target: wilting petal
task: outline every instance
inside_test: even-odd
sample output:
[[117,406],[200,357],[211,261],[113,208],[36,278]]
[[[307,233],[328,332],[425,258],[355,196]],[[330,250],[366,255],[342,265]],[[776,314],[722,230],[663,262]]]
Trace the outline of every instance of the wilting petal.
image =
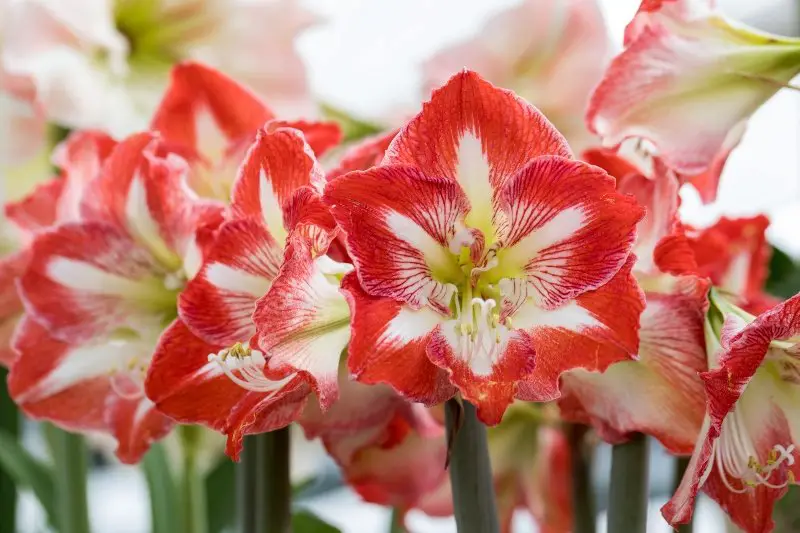
[[339,161],[338,166],[328,172],[327,177],[328,181],[352,171],[359,170],[367,170],[379,164],[383,158],[386,151],[399,130],[390,130],[392,131],[368,138],[351,147],[344,153]]
[[245,389],[232,381],[223,371],[217,362],[209,361],[209,355],[217,352],[220,347],[206,343],[192,334],[186,326],[178,320],[167,329],[162,336],[150,366],[145,384],[146,396],[155,403],[158,410],[178,422],[200,424],[224,433],[228,436],[227,454],[237,461],[242,447],[242,440],[245,435],[265,432],[283,427],[298,418],[310,393],[310,388],[299,378],[288,381],[271,392],[256,392]]
[[467,200],[456,183],[440,178],[428,178],[412,167],[384,166],[364,172],[354,172],[328,183],[324,197],[339,225],[345,231],[348,250],[357,268],[362,287],[370,294],[400,300],[417,309],[429,304],[441,310],[449,310],[454,288],[450,284],[460,280],[464,275],[459,268],[455,255],[450,252],[449,244],[455,233],[455,226],[468,210]]
[[173,314],[177,295],[174,289],[165,285],[166,273],[154,257],[123,232],[115,227],[99,223],[73,223],[63,225],[37,236],[31,247],[31,257],[29,267],[19,282],[19,290],[27,311],[37,321],[46,326],[50,334],[69,342],[83,342],[121,327],[136,328]]
[[107,398],[106,413],[108,428],[118,443],[116,454],[120,461],[126,464],[137,464],[149,449],[151,444],[167,435],[175,423],[156,409],[154,404],[146,397],[135,399],[126,399],[114,394]]
[[386,383],[407,399],[429,405],[435,405],[452,397],[456,390],[448,381],[446,372],[431,363],[426,354],[427,347],[436,328],[445,321],[445,317],[428,308],[415,310],[392,299],[371,296],[362,289],[355,274],[349,274],[343,279],[342,288],[349,296],[352,309],[352,336],[348,349],[348,366],[355,379],[366,384]]
[[312,257],[311,250],[299,239],[294,239],[287,248],[284,262],[268,293],[257,302],[253,318],[257,330],[256,341],[260,351],[269,355],[268,370],[282,377],[296,371],[308,380],[317,394],[323,408],[328,408],[338,395],[337,380],[340,357],[350,338],[350,309],[344,295],[340,292],[338,282],[331,282],[326,275],[335,273],[325,271],[324,256],[316,260]]
[[579,370],[572,371],[562,376],[562,396],[558,403],[563,417],[574,422],[591,423],[606,441],[618,443],[626,440],[631,433],[640,432],[655,436],[673,453],[689,454],[693,450],[699,434],[705,410],[705,396],[699,374],[707,369],[703,324],[707,304],[704,290],[688,290],[671,294],[646,293],[647,302],[640,321],[638,361],[624,361],[613,364],[602,374]]
[[614,59],[594,94],[587,113],[587,123],[594,132],[602,136],[606,144],[616,145],[628,137],[643,137],[652,142],[667,165],[682,174],[699,174],[718,164],[719,155],[727,153],[740,140],[746,121],[762,104],[793,78],[800,69],[795,59],[800,49],[800,41],[761,33],[739,25],[733,25],[704,7],[701,12],[689,13],[692,2],[646,2],[635,28],[629,28],[627,48]]
[[284,205],[299,188],[309,185],[320,185],[325,177],[311,150],[300,131],[290,128],[280,128],[271,132],[259,130],[256,140],[249,149],[242,165],[232,193],[232,211],[236,217],[255,217],[262,220],[279,245],[285,244],[287,232],[283,224],[283,213]]
[[615,275],[626,261],[635,236],[636,225],[644,213],[631,197],[615,192],[613,179],[600,169],[581,162],[555,157],[540,157],[533,161],[503,187],[499,204],[500,211],[504,216],[499,231],[503,246],[498,252],[498,277],[520,280],[515,289],[532,298],[537,305],[551,309],[568,302],[579,295],[602,286]]
[[187,286],[179,300],[179,312],[182,319],[192,332],[208,342],[220,346],[231,346],[236,343],[248,341],[255,332],[252,317],[257,300],[267,293],[283,262],[283,251],[260,221],[246,219],[227,222],[222,225],[199,273]]
[[763,293],[768,273],[768,267],[771,251],[765,236],[769,221],[764,215],[749,218],[731,219],[724,217],[711,227],[703,229],[695,229],[688,231],[689,242],[697,261],[699,273],[710,278],[715,286],[741,298],[741,302],[746,306],[749,300],[758,300]]
[[637,353],[638,341],[639,317],[644,307],[644,298],[631,272],[634,260],[630,259],[612,280],[600,288],[583,294],[573,301],[553,310],[544,310],[530,303],[525,304],[512,316],[514,327],[527,331],[533,339],[533,347],[536,353],[536,365],[532,374],[520,384],[518,398],[528,401],[547,401],[560,397],[559,378],[566,370],[583,369],[595,372],[603,372],[613,363],[629,360]]

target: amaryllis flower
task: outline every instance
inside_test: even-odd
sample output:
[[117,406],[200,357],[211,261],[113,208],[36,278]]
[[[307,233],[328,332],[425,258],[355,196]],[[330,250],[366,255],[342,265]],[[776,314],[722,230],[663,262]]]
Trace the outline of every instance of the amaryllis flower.
[[645,0],[627,30],[625,50],[613,60],[593,95],[586,119],[591,130],[603,137],[605,144],[616,145],[630,137],[641,137],[650,141],[666,164],[681,174],[696,175],[720,166],[720,162],[739,141],[748,118],[768,99],[800,72],[800,41],[768,34],[730,22],[713,9],[713,0]]
[[52,160],[60,170],[60,175],[43,182],[29,164],[16,169],[23,175],[18,175],[14,172],[3,176],[3,186],[7,195],[1,222],[2,244],[0,263],[0,356],[0,364],[9,366],[15,354],[10,345],[12,334],[23,313],[23,305],[17,290],[16,279],[25,272],[30,256],[27,246],[37,233],[61,222],[77,220],[79,199],[85,187],[99,172],[101,162],[106,158],[114,144],[113,140],[102,134],[94,132],[79,132],[72,135],[55,149]]
[[673,525],[686,522],[691,518],[695,499],[700,489],[719,503],[735,524],[748,533],[767,533],[773,530],[772,510],[775,502],[785,494],[790,483],[795,483],[800,470],[797,447],[799,443],[796,423],[799,397],[797,352],[800,340],[800,296],[796,296],[757,317],[748,314],[725,301],[720,294],[712,292],[711,307],[705,327],[710,370],[702,375],[708,400],[708,405],[703,430],[681,484],[671,499],[662,509],[665,518]]
[[[347,250],[357,269],[357,279],[344,283],[355,307],[348,363],[356,378],[365,383],[387,383],[409,399],[429,404],[441,403],[457,391],[477,405],[481,420],[495,425],[515,396],[540,401],[557,397],[560,373],[579,366],[599,371],[634,352],[640,294],[625,265],[641,210],[631,198],[614,192],[613,180],[602,170],[574,160],[562,136],[534,108],[510,92],[496,88],[472,72],[465,71],[453,77],[394,138],[380,167],[339,177],[328,183],[324,197],[346,236]],[[615,340],[614,346],[588,357],[578,349],[563,350],[560,342],[575,344],[592,337]]]
[[637,259],[632,271],[645,294],[646,303],[640,319],[638,360],[614,363],[602,375],[575,369],[562,377],[562,398],[558,401],[562,416],[567,420],[592,424],[604,439],[613,443],[624,442],[632,432],[642,432],[655,436],[673,453],[691,454],[701,428],[705,399],[699,373],[707,370],[703,329],[709,282],[695,274],[697,265],[677,216],[679,198],[677,177],[657,160],[652,161],[652,175],[644,175],[619,154],[602,150],[594,150],[585,154],[588,160],[605,168],[618,177],[618,190],[633,194],[648,211],[639,225],[634,249]]
[[610,42],[601,12],[596,0],[525,0],[519,5],[508,9],[493,17],[478,34],[468,42],[458,44],[441,52],[425,63],[425,89],[430,90],[442,85],[456,70],[465,67],[478,72],[493,84],[510,89],[536,106],[565,136],[574,150],[582,150],[592,139],[583,122],[583,114],[592,90],[599,80],[610,57]]
[[37,234],[30,246],[30,261],[18,284],[26,315],[15,337],[15,348],[19,353],[10,371],[9,388],[12,396],[25,412],[75,430],[99,429],[112,432],[119,440],[118,456],[125,462],[137,462],[152,440],[166,434],[172,423],[153,409],[153,404],[144,397],[143,380],[159,335],[176,315],[177,294],[196,272],[201,258],[199,231],[206,226],[218,224],[222,206],[197,199],[185,183],[187,165],[177,156],[157,157],[154,136],[144,133],[126,139],[113,150],[102,171],[85,190],[80,201],[80,220],[61,224]]
[[209,0],[152,1],[148,0],[67,0],[59,3],[40,0],[20,0],[2,5],[2,67],[11,74],[27,80],[33,86],[33,98],[49,120],[71,128],[98,128],[118,136],[124,136],[145,127],[166,84],[170,66],[182,60],[201,60],[217,66],[247,83],[288,117],[308,116],[314,110],[306,85],[304,65],[293,47],[295,36],[315,20],[296,0],[231,1]]
[[777,304],[779,300],[765,293],[764,288],[767,280],[771,249],[765,235],[769,222],[767,217],[761,215],[753,217],[734,219],[724,217],[708,228],[689,229],[689,243],[697,260],[699,272],[713,281],[714,285],[734,299],[737,304],[750,312],[757,313],[767,310]]
[[228,435],[228,454],[238,458],[243,436],[283,427],[298,417],[313,390],[323,408],[329,407],[338,396],[337,376],[340,356],[349,339],[350,309],[338,286],[343,275],[352,270],[352,265],[338,262],[325,255],[338,228],[317,193],[325,178],[301,131],[283,126],[273,131],[260,130],[242,165],[233,188],[229,219],[220,227],[199,272],[180,297],[179,318],[164,335],[147,378],[146,392],[162,412],[179,421],[204,424]]
[[337,125],[331,122],[279,121],[274,113],[254,92],[213,68],[194,62],[185,62],[172,68],[169,85],[151,123],[151,129],[159,133],[166,148],[181,155],[191,163],[190,185],[201,195],[229,201],[237,170],[258,130],[270,122],[270,129],[289,126],[302,130],[307,141],[318,157],[341,141],[341,133]]

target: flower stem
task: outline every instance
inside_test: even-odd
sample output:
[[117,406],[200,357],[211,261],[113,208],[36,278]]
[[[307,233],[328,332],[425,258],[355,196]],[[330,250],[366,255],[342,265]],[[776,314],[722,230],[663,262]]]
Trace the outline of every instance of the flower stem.
[[587,449],[586,436],[589,428],[581,424],[569,424],[565,427],[570,445],[572,472],[572,491],[574,518],[574,533],[595,533],[596,527],[596,510],[591,478],[592,462],[591,450]]
[[608,532],[642,533],[646,532],[648,497],[648,444],[646,436],[642,434],[635,434],[629,442],[613,446],[612,455],[611,478],[608,517]]
[[188,425],[179,427],[183,449],[183,465],[180,484],[180,498],[181,502],[183,533],[207,533],[207,519],[205,486],[203,477],[198,464],[197,450],[200,428]]
[[260,436],[250,436],[245,439],[239,463],[236,468],[237,484],[238,521],[239,529],[242,533],[256,533],[258,529],[258,516],[260,509],[259,501],[257,497],[258,480],[259,476],[258,463],[259,440]]
[[[467,401],[463,401],[463,409],[458,400],[452,399],[445,405],[447,433],[451,441],[449,445],[451,450],[449,467],[457,529],[459,533],[499,533],[499,528],[491,468],[488,450],[486,427],[478,420],[475,407]],[[463,422],[459,429],[459,417]]]
[[59,526],[60,533],[87,533],[91,530],[88,512],[87,493],[88,452],[82,436],[64,431],[48,424],[49,439],[55,467],[55,481]]
[[[674,469],[673,489],[673,493],[676,491],[683,477],[690,460],[690,457],[676,457]],[[679,525],[675,529],[675,533],[692,533],[693,529],[693,523],[691,520],[686,524]]]
[[393,508],[392,511],[390,521],[391,519],[389,531],[391,533],[407,533],[406,529],[403,522],[403,512],[397,508]]
[[291,533],[291,494],[290,471],[290,428],[286,427],[258,436],[257,441],[258,488],[256,492],[262,512],[258,533]]
[[[16,513],[17,495],[14,481],[4,471],[0,469],[0,531],[16,531]],[[8,395],[6,384],[7,370],[0,367],[0,430],[15,438],[19,437],[20,425],[20,418],[15,405]]]

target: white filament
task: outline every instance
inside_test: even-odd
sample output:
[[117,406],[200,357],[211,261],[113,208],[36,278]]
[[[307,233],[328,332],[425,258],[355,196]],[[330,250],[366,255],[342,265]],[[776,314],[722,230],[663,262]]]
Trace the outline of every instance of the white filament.
[[254,392],[273,393],[279,390],[293,378],[294,374],[277,381],[270,380],[262,373],[267,362],[262,351],[250,349],[247,343],[235,345],[231,348],[222,350],[215,354],[209,354],[208,358],[209,362],[215,362],[229,379],[243,388]]

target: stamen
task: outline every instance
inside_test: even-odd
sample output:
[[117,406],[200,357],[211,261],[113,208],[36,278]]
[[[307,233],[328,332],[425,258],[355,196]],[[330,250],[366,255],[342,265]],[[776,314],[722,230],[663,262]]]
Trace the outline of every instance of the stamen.
[[277,381],[269,380],[263,373],[266,362],[264,355],[261,351],[250,348],[248,343],[236,343],[231,348],[222,350],[216,354],[209,354],[208,360],[217,364],[226,376],[232,381],[243,388],[254,392],[275,393],[295,377],[295,373]]

